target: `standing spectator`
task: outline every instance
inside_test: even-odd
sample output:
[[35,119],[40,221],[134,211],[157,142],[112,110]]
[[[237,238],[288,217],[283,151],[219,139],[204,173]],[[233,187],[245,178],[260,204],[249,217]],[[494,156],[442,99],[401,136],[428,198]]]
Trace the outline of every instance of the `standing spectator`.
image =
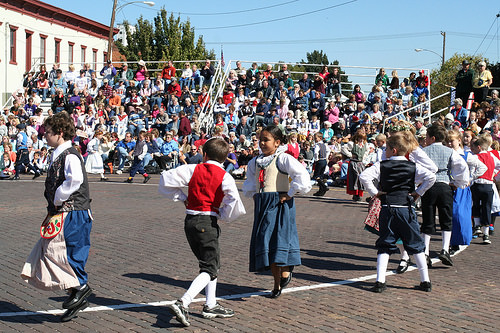
[[200,71],[200,92],[202,89],[203,85],[210,85],[212,81],[212,78],[215,73],[215,68],[211,65],[211,61],[207,59],[204,66]]
[[149,76],[148,71],[148,70],[146,67],[145,61],[141,59],[138,63],[139,67],[135,74],[135,82],[137,86],[137,89],[140,89],[143,81]]
[[466,104],[466,108],[470,94],[473,90],[473,81],[475,74],[474,70],[470,68],[470,62],[467,60],[463,60],[462,65],[462,69],[457,72],[455,79],[456,83],[456,97]]
[[480,103],[485,101],[487,96],[489,87],[493,81],[493,77],[490,71],[486,69],[486,63],[482,60],[478,65],[478,73],[475,74],[473,81],[474,101]]
[[390,84],[390,88],[391,90],[395,90],[399,89],[399,79],[398,75],[397,70],[393,70],[392,73],[392,78]]
[[107,64],[101,69],[100,74],[103,78],[103,79],[107,79],[108,81],[112,83],[114,78],[115,77],[117,73],[116,69],[113,65],[111,61],[112,60],[107,59]]

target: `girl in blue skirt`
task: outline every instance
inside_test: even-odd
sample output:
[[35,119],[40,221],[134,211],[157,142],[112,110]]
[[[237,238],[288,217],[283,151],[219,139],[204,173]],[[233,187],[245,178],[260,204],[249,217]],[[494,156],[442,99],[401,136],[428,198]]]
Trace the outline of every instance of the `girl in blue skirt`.
[[297,193],[305,194],[311,190],[310,177],[305,167],[292,156],[284,153],[287,149],[284,135],[278,126],[270,125],[261,131],[259,145],[262,153],[249,162],[247,172],[247,179],[243,185],[243,192],[248,197],[253,196],[255,204],[254,222],[250,247],[250,260],[249,271],[254,272],[270,269],[274,278],[274,286],[270,298],[279,298],[282,289],[288,285],[291,280],[293,267],[301,264],[299,242],[295,219],[295,208],[293,196]]

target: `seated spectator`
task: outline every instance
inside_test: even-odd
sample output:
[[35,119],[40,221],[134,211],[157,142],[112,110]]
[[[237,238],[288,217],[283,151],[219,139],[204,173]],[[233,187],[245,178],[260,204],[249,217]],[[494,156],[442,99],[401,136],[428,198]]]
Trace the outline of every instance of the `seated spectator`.
[[187,163],[188,164],[198,164],[203,163],[203,157],[201,153],[200,154],[200,149],[202,149],[194,145],[191,146],[191,151],[187,154],[185,156],[185,160]]
[[138,113],[139,111],[140,106],[142,105],[142,101],[141,97],[137,95],[137,91],[135,89],[131,91],[131,96],[127,98],[126,98],[125,102],[126,112],[128,114],[134,112]]
[[143,116],[134,109],[130,112],[128,120],[128,130],[132,135],[137,136],[141,130],[143,130],[145,126]]
[[47,78],[46,74],[42,74],[37,82],[37,91],[39,96],[42,96],[42,101],[45,102],[49,92],[49,82]]
[[181,87],[181,89],[185,87],[186,86],[189,90],[189,88],[191,84],[191,80],[193,80],[192,75],[193,77],[193,71],[189,62],[186,62],[182,71],[181,77],[179,79],[179,83]]
[[323,127],[320,131],[320,132],[323,136],[323,140],[326,142],[328,142],[333,138],[334,134],[331,123],[328,121],[324,121],[323,126]]
[[121,106],[121,99],[116,90],[114,89],[113,89],[111,97],[109,99],[108,104],[111,108],[113,110],[117,111],[117,108]]
[[172,80],[172,79],[176,77],[176,69],[173,65],[173,63],[170,59],[167,63],[167,64],[163,69],[161,74],[164,81],[164,85],[167,87],[171,84]]
[[171,78],[171,82],[168,86],[167,89],[167,93],[171,96],[173,97],[174,96],[178,98],[180,98],[182,94],[182,91],[180,86],[178,83],[176,78],[174,77]]
[[119,163],[118,170],[115,172],[118,174],[122,174],[124,166],[126,161],[132,157],[132,153],[135,147],[135,141],[132,140],[132,135],[129,131],[125,135],[124,139],[119,142],[116,147],[116,155],[117,155],[119,159]]
[[204,66],[203,67],[200,71],[200,90],[201,92],[203,86],[206,85],[210,85],[212,82],[212,78],[215,73],[215,69],[214,68],[212,64],[211,66],[211,61],[207,59]]
[[418,83],[418,86],[414,89],[413,93],[413,97],[417,100],[420,95],[424,94],[426,99],[430,98],[429,97],[429,91],[427,87],[425,86],[425,82],[424,80],[420,80]]
[[229,111],[227,115],[225,116],[224,121],[227,126],[229,131],[235,131],[236,128],[239,123],[239,119],[236,113],[235,114],[235,109],[233,105],[229,106]]
[[225,89],[224,93],[223,94],[223,101],[226,106],[232,105],[234,97],[234,93],[233,90],[229,89]]
[[200,79],[200,71],[197,67],[197,65],[193,64],[192,69],[193,72],[189,87],[192,93],[196,93],[195,86],[197,83],[200,87],[200,91],[201,90]]
[[287,118],[283,120],[281,124],[283,125],[285,129],[287,134],[291,133],[292,132],[296,132],[297,130],[297,119],[294,118],[294,114],[293,111],[288,111],[288,113]]
[[310,102],[310,107],[309,118],[310,118],[314,115],[315,115],[320,119],[323,117],[325,108],[325,101],[320,92],[319,91],[315,91],[315,96]]
[[154,156],[154,159],[158,165],[161,170],[167,170],[167,163],[173,161],[175,157],[179,155],[179,147],[177,142],[173,140],[173,132],[167,132],[165,137],[165,141],[160,148],[160,154]]
[[225,162],[224,163],[224,167],[226,171],[227,172],[231,174],[233,171],[239,168],[237,160],[237,157],[234,151],[235,148],[233,144],[229,144],[229,152]]

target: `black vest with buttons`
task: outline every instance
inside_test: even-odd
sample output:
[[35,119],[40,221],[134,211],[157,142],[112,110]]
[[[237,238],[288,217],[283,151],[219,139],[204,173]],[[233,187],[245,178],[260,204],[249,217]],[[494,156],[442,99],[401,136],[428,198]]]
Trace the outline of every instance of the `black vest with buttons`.
[[[74,147],[70,147],[62,152],[52,163],[48,169],[47,176],[45,183],[45,190],[44,195],[47,200],[48,204],[47,210],[50,215],[53,215],[60,211],[86,210],[90,209],[90,199],[88,181],[82,157]],[[54,204],[55,193],[58,187],[66,180],[64,170],[66,157],[70,154],[76,155],[79,158],[83,172],[84,180],[79,189],[72,194],[67,201],[63,203],[62,207],[56,208]]]
[[380,163],[380,181],[379,185],[381,191],[387,193],[387,194],[380,197],[382,204],[396,205],[401,206],[408,206],[411,198],[408,194],[415,190],[415,169],[416,171],[415,163],[405,160],[385,160]]

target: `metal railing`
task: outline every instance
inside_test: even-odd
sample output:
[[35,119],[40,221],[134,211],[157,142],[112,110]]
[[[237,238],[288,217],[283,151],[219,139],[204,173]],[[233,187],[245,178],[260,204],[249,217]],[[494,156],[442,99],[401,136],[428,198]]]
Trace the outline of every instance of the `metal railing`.
[[[32,59],[32,64],[30,70],[24,75],[23,76],[21,80],[21,87],[23,86],[24,80],[27,73],[36,72],[36,67],[42,65],[41,59],[43,59],[43,57],[35,57],[33,58]],[[14,98],[12,94],[14,92],[10,92],[10,96],[9,97],[3,105],[2,108],[2,110],[6,107],[11,104]]]
[[[382,133],[385,133],[386,124],[392,119],[400,116],[401,115],[405,115],[414,110],[426,104],[429,105],[429,109],[427,114],[425,116],[430,122],[432,115],[433,115],[437,114],[448,108],[444,108],[434,113],[431,113],[431,102],[438,99],[448,95],[450,95],[450,91],[447,92],[432,98],[425,102],[414,106],[398,113],[385,119],[383,124]],[[423,115],[422,113],[423,109],[422,109],[421,108],[420,117],[424,116]]]

